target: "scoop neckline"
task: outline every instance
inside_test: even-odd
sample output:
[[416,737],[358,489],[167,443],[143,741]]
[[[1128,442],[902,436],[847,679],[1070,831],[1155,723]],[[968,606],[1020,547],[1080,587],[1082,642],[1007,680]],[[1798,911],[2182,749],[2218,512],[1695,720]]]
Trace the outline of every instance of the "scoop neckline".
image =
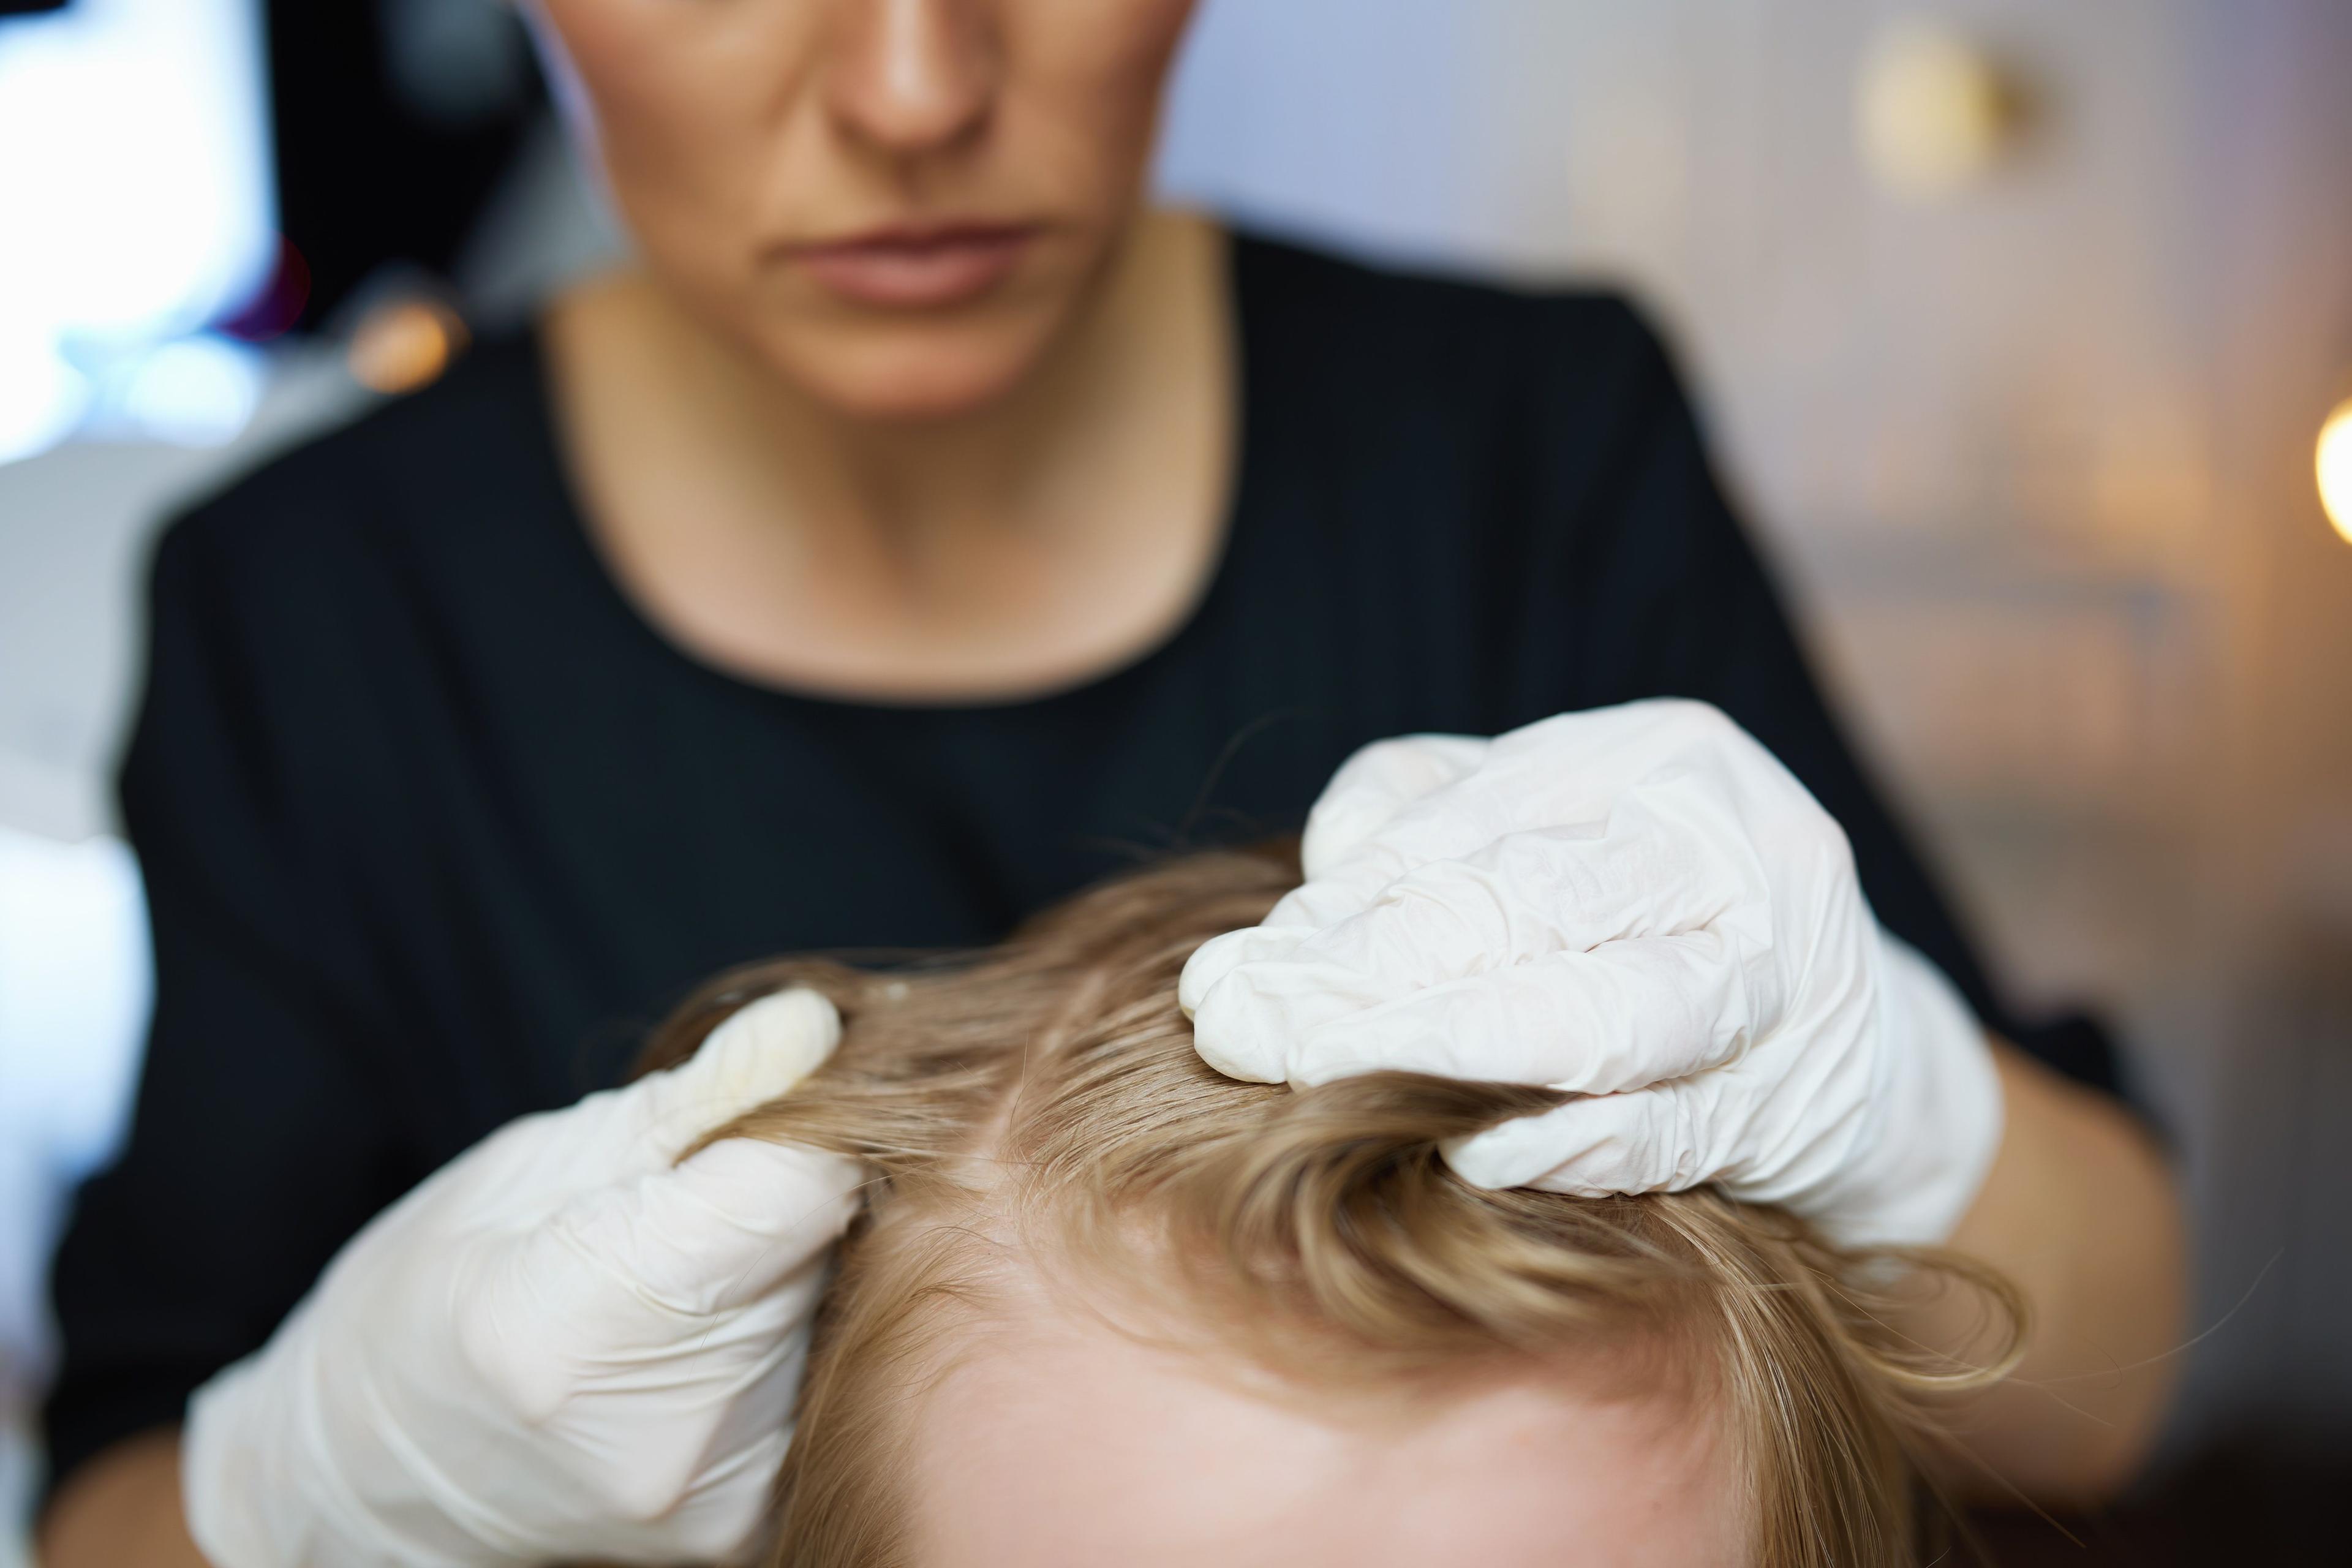
[[1229,273],[1233,311],[1234,453],[1213,555],[1192,602],[1161,635],[1114,662],[1066,682],[1003,696],[896,699],[769,681],[715,664],[673,637],[632,598],[593,535],[583,500],[573,479],[555,412],[553,383],[542,323],[536,315],[524,323],[512,345],[528,378],[530,435],[568,565],[583,576],[603,612],[622,622],[628,636],[664,661],[685,667],[699,679],[759,700],[832,712],[940,716],[1007,714],[1086,701],[1166,663],[1226,617],[1230,607],[1230,581],[1254,496],[1260,401],[1253,391],[1252,297],[1246,277],[1247,239],[1229,230]]

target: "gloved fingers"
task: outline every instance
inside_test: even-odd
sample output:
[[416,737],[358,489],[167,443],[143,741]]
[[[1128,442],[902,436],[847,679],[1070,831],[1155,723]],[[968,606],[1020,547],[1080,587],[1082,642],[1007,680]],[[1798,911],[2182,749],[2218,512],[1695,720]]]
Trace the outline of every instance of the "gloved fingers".
[[1498,737],[1487,763],[1491,768],[1549,778],[1566,799],[1602,799],[1647,777],[1685,770],[1704,759],[1730,757],[1736,769],[1746,773],[1754,760],[1769,760],[1770,752],[1718,708],[1699,700],[1662,697],[1556,715]]
[[[1245,956],[1254,942],[1275,937],[1261,928],[1224,934],[1195,952],[1180,982],[1180,1003],[1193,1019],[1195,1049],[1207,1064],[1229,1078],[1253,1082],[1279,1083],[1293,1080],[1294,1047],[1311,1027],[1357,1015],[1389,999],[1376,981],[1338,963],[1297,959],[1287,949],[1276,947],[1266,961],[1226,963],[1227,953]],[[1194,985],[1196,966],[1214,978]]]
[[[1281,902],[1260,926],[1219,935],[1194,952],[1180,979],[1179,1004],[1191,1015],[1226,975],[1242,967],[1293,960],[1331,963],[1381,981],[1391,995],[1570,949],[1587,949],[1626,938],[1667,935],[1719,923],[1756,925],[1770,908],[1757,886],[1753,860],[1718,824],[1670,819],[1675,805],[1636,794],[1599,827],[1545,828],[1510,834],[1461,858],[1427,862],[1387,886],[1363,906],[1349,896],[1317,899],[1324,885],[1309,883]],[[1742,932],[1751,949],[1769,942],[1769,930]]]
[[[1510,834],[1465,858],[1427,863],[1389,886],[1367,910],[1310,934],[1295,948],[1295,956],[1330,961],[1406,988],[1435,984],[1570,951],[1588,951],[1627,939],[1670,936],[1739,920],[1760,905],[1759,889],[1734,847],[1699,827],[1662,822],[1645,800],[1629,800],[1602,829],[1543,829]],[[1742,933],[1755,946],[1769,942],[1769,931],[1759,929]]]
[[1728,1061],[1744,1047],[1754,1011],[1749,975],[1735,940],[1719,931],[1607,942],[1588,952],[1564,952],[1402,993],[1363,972],[1327,963],[1286,961],[1242,967],[1228,974],[1202,998],[1194,1018],[1196,1047],[1206,1062],[1231,1076],[1307,1086],[1379,1070],[1415,1071],[1458,1079],[1551,1086],[1588,1094],[1640,1088]]
[[853,1158],[748,1138],[729,1138],[678,1165],[639,1173],[580,1195],[516,1242],[507,1308],[536,1321],[536,1334],[565,1322],[570,1339],[614,1349],[665,1340],[671,1333],[702,1333],[696,1324],[811,1279],[854,1215],[866,1172]]
[[[1260,967],[1290,962],[1318,927],[1269,923],[1224,932],[1201,944],[1187,961],[1179,979],[1178,1004],[1187,1016],[1197,1018],[1199,1009],[1209,994],[1233,973],[1245,967]],[[1342,988],[1352,991],[1360,979],[1337,964],[1328,965],[1328,976]],[[1248,1075],[1222,1068],[1236,1078]],[[1282,1081],[1279,1076],[1256,1081]]]
[[1321,857],[1304,883],[1276,902],[1265,923],[1328,927],[1370,908],[1394,884],[1427,865],[1468,858],[1511,833],[1538,826],[1574,828],[1582,821],[1545,821],[1546,814],[1531,809],[1526,792],[1496,787],[1489,771],[1483,768],[1412,802],[1341,853]]
[[602,1272],[604,1292],[617,1310],[693,1317],[719,1313],[768,1295],[819,1262],[853,1218],[866,1172],[854,1160],[808,1148],[732,1138],[701,1150],[681,1164],[636,1175],[574,1200],[551,1220],[545,1229]]
[[1301,848],[1304,873],[1309,880],[1346,858],[1404,808],[1476,771],[1492,743],[1484,738],[1446,735],[1416,735],[1376,742],[1359,750],[1336,772],[1309,813]]
[[1450,1165],[1465,1182],[1486,1190],[1528,1187],[1583,1197],[1684,1191],[1719,1176],[1710,1134],[1714,1097],[1702,1079],[1685,1079],[1627,1092],[1580,1098],[1545,1112],[1516,1119],[1446,1144],[1443,1153]]
[[[1701,702],[1659,700],[1558,716],[1502,736],[1488,744],[1475,766],[1405,801],[1370,830],[1332,838],[1307,865],[1308,882],[1278,904],[1270,921],[1326,926],[1370,906],[1395,882],[1433,863],[1465,859],[1507,837],[1537,830],[1613,838],[1624,831],[1617,821],[1634,801],[1645,802],[1653,813],[1721,837],[1753,827],[1742,818],[1762,802],[1784,804],[1786,772],[1723,713]],[[1369,807],[1348,816],[1368,818],[1380,814]]]
[[[746,1424],[780,1428],[788,1418],[812,1319],[826,1279],[829,1250],[854,1212],[861,1172],[854,1162],[801,1148],[730,1139],[671,1169],[647,1173],[581,1196],[535,1228],[479,1249],[450,1291],[457,1341],[471,1375],[572,1460],[627,1515],[651,1516],[676,1504],[710,1458],[716,1436]],[[633,1455],[624,1465],[612,1450],[617,1440]]]
[[831,1000],[812,990],[793,988],[749,1002],[713,1031],[690,1060],[645,1079],[621,1092],[635,1099],[641,1169],[666,1167],[698,1140],[741,1115],[785,1094],[831,1057],[840,1039],[840,1018]]

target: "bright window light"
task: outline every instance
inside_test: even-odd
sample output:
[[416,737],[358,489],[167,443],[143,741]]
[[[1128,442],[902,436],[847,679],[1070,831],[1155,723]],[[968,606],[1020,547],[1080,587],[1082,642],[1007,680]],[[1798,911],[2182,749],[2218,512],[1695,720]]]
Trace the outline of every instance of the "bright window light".
[[[0,462],[28,455],[74,430],[90,403],[89,363],[116,367],[193,332],[247,298],[267,277],[276,254],[258,0],[77,0],[60,13],[0,19],[0,208],[8,232],[0,247]],[[134,390],[147,380],[142,370],[123,382]]]
[[158,438],[188,447],[218,446],[234,439],[248,424],[260,400],[264,379],[260,353],[250,346],[209,334],[167,342],[142,357],[122,390],[122,412],[131,426]]
[[2352,543],[2352,399],[2347,399],[2335,409],[2323,426],[2316,454],[2317,479],[2325,510],[2336,529],[2347,543]]

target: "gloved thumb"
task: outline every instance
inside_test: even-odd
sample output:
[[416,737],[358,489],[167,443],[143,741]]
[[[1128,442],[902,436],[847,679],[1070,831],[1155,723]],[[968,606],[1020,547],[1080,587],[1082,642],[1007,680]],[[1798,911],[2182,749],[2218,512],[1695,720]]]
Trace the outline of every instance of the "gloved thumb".
[[838,1045],[842,1026],[831,1000],[811,989],[791,989],[762,997],[743,1006],[711,1033],[690,1060],[646,1079],[624,1091],[640,1100],[641,1137],[649,1165],[666,1168],[698,1141],[749,1111],[785,1094],[828,1059]]

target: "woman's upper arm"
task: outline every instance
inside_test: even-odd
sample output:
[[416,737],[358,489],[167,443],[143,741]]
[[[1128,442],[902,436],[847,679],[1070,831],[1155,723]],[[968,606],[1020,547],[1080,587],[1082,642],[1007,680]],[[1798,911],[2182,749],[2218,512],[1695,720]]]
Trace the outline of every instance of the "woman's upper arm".
[[215,1370],[258,1346],[343,1240],[412,1179],[378,1050],[340,944],[350,921],[321,879],[295,801],[283,721],[268,691],[272,673],[250,623],[257,612],[204,515],[173,530],[159,552],[151,584],[147,689],[121,779],[125,819],[147,883],[156,973],[155,1009],[128,1138],[118,1161],[82,1190],[52,1279],[64,1358],[47,1413],[53,1484],[97,1450],[145,1428],[177,1423],[187,1394]]

